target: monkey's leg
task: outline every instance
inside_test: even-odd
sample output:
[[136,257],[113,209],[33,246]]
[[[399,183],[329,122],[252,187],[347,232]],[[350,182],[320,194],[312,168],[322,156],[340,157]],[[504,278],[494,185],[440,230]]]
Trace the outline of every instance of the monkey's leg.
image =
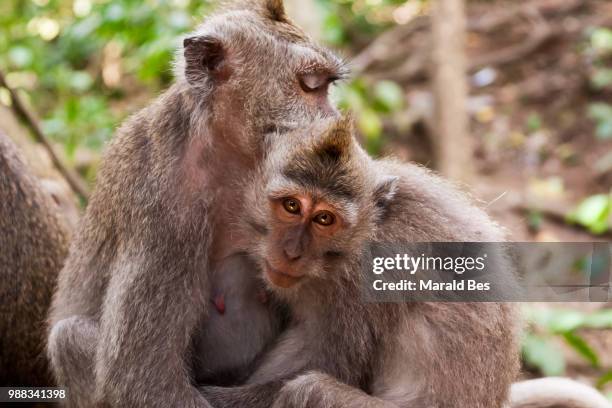
[[87,317],[79,316],[74,316],[59,321],[52,327],[48,341],[48,349],[55,375],[59,384],[68,388],[68,402],[65,406],[74,407],[94,407],[93,401],[95,382],[94,361],[99,330],[97,323]]
[[251,384],[235,387],[201,387],[200,390],[210,404],[216,408],[242,408],[246,407],[253,408],[267,408],[271,407],[279,391],[284,386],[281,380],[258,384]]
[[[186,364],[189,358],[190,337],[203,313],[205,294],[207,290],[201,281],[202,273],[195,268],[202,263],[185,254],[185,248],[164,241],[157,246],[165,248],[140,259],[129,256],[130,250],[119,256],[117,268],[111,271],[111,276],[102,310],[100,333],[95,359],[96,387],[96,400],[114,407],[138,408],[142,407],[153,408],[210,408],[210,405],[192,384]],[[164,273],[156,273],[161,267]],[[168,236],[169,241],[175,236]]]
[[271,408],[351,408],[355,407],[364,408],[397,408],[397,405],[367,394],[363,391],[357,388],[349,386],[330,376],[319,372],[312,372],[299,376],[285,384],[279,393]]

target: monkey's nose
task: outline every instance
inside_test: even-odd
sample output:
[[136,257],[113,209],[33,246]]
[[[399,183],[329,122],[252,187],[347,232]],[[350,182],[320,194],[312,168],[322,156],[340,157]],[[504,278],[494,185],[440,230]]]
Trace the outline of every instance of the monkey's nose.
[[299,260],[301,256],[301,252],[299,251],[289,249],[285,249],[283,250],[284,254],[289,261],[295,261]]

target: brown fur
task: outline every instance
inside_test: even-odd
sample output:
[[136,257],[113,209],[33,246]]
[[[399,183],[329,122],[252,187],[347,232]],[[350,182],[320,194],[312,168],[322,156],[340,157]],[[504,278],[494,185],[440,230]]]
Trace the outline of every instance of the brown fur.
[[0,386],[50,386],[53,382],[44,353],[45,343],[45,319],[57,277],[68,251],[69,228],[65,219],[61,216],[58,206],[26,166],[16,147],[5,134],[0,133],[0,278],[2,282],[0,288]]

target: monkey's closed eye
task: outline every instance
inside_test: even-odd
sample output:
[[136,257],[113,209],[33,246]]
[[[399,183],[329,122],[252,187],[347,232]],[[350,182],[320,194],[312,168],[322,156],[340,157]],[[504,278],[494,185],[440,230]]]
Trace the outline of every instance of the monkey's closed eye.
[[321,211],[314,216],[313,221],[323,226],[328,226],[332,225],[335,221],[335,217],[334,216],[331,212],[327,211]]
[[299,214],[300,212],[300,204],[298,200],[290,198],[287,198],[283,200],[283,206],[286,211],[292,214]]
[[299,76],[300,85],[303,91],[309,93],[318,91],[327,90],[328,85],[336,80],[337,78],[330,77],[327,73],[310,73]]

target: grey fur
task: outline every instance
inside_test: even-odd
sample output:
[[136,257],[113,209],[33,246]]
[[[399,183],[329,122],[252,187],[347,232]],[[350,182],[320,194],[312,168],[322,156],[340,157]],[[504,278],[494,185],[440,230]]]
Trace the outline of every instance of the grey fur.
[[[221,312],[213,308],[200,326],[200,332],[196,334],[193,354],[195,362],[194,375],[196,382],[200,384],[238,384],[246,381],[257,359],[281,331],[283,310],[269,295],[258,276],[256,265],[247,255],[241,253],[228,257],[213,273],[212,299],[221,295],[225,301],[225,310]],[[268,301],[262,302],[262,295]]]
[[[212,16],[185,43],[184,55],[177,55],[177,81],[157,101],[132,117],[121,127],[105,153],[94,191],[60,278],[51,313],[48,351],[59,383],[71,386],[72,406],[104,405],[126,407],[209,407],[208,403],[193,385],[192,347],[210,308],[211,275],[235,250],[231,237],[231,226],[224,221],[236,208],[235,198],[243,195],[234,182],[253,171],[262,151],[263,131],[270,128],[300,126],[323,116],[334,116],[336,112],[326,99],[315,98],[301,90],[297,77],[314,66],[323,65],[331,70],[339,69],[341,63],[329,52],[315,45],[296,27],[287,21],[280,21],[278,6],[266,1],[264,6],[252,2],[253,8],[231,7]],[[66,354],[89,352],[88,338],[96,338],[94,362],[80,367],[70,364]],[[222,46],[221,59],[217,47],[211,62],[206,53],[209,48],[191,47],[202,38],[213,39]],[[232,346],[239,355],[241,343]],[[196,52],[204,52],[201,58],[195,58]],[[270,7],[276,7],[271,19]]]
[[[518,370],[518,320],[514,308],[508,304],[486,303],[364,303],[361,298],[361,281],[368,244],[431,241],[502,241],[505,235],[486,215],[450,184],[421,168],[389,161],[372,161],[353,141],[336,164],[328,162],[330,172],[352,175],[345,179],[346,187],[359,193],[351,203],[356,211],[355,221],[336,245],[342,256],[323,261],[318,255],[307,259],[307,279],[288,289],[273,288],[276,294],[288,302],[292,318],[289,326],[244,386],[232,388],[206,387],[204,392],[216,408],[261,407],[291,408],[372,407],[453,407],[477,408],[502,407],[507,401],[509,387]],[[318,179],[290,179],[291,172],[282,172],[286,166],[296,167],[295,161],[287,162],[287,158],[310,155],[308,143],[316,145],[321,126],[316,126],[284,136],[293,144],[284,147],[277,139],[259,181],[252,181],[253,188],[248,199],[247,217],[259,225],[273,219],[264,200],[270,191],[281,190],[292,196],[304,188],[330,200],[325,194],[327,185],[317,186]],[[270,234],[258,235],[256,229],[246,231],[253,238],[249,252],[263,268],[274,244],[269,238],[275,234],[273,225]],[[309,166],[312,161],[302,160],[298,166]]]

